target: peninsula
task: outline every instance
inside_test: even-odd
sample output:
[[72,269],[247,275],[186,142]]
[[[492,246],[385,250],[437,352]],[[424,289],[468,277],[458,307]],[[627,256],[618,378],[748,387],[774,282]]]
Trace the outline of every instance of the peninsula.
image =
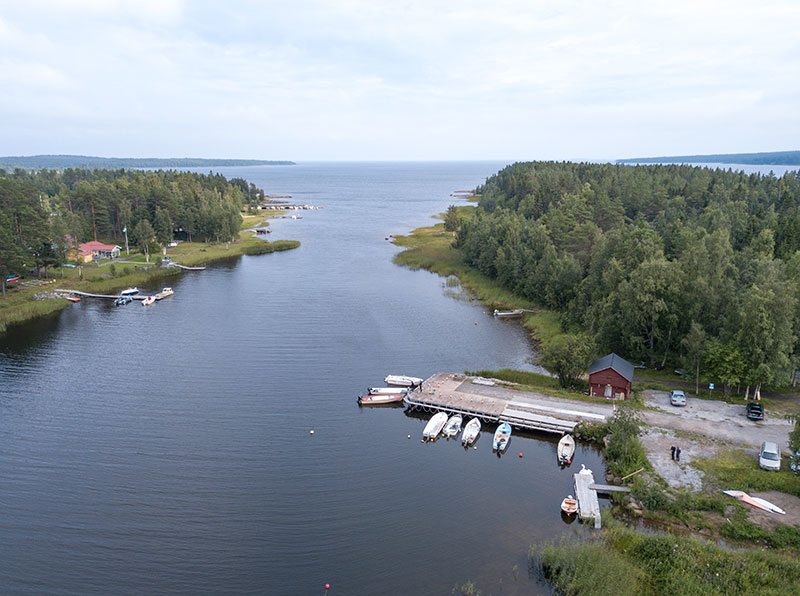
[[252,159],[204,158],[156,158],[106,157],[75,155],[60,155],[46,154],[44,155],[18,156],[6,156],[0,157],[0,168],[45,169],[84,168],[110,169],[131,168],[173,168],[206,167],[251,166],[272,165],[297,165],[291,161],[256,160]]

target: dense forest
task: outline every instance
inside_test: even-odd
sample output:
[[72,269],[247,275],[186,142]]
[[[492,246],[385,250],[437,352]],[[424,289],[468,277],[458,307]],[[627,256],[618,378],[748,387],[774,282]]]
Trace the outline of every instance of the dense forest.
[[728,387],[734,385],[786,384],[800,353],[800,177],[795,172],[778,177],[678,165],[633,166],[606,164],[536,162],[514,164],[497,173],[476,190],[481,196],[475,217],[460,223],[455,244],[469,264],[513,291],[561,313],[565,327],[587,331],[603,351],[614,351],[636,363],[658,366],[680,363]]
[[0,278],[4,293],[6,276],[19,273],[24,268],[45,268],[63,263],[69,245],[68,238],[78,243],[93,240],[105,241],[124,245],[124,229],[133,244],[144,249],[155,243],[165,244],[176,238],[211,242],[230,241],[236,238],[240,229],[242,208],[258,204],[265,197],[262,190],[240,178],[228,180],[223,175],[170,171],[147,171],[68,169],[63,171],[43,170],[31,173],[20,169],[10,172],[0,169]]
[[781,151],[777,152],[742,153],[732,154],[717,154],[682,156],[672,156],[620,159],[617,163],[661,164],[668,163],[687,163],[692,164],[710,163],[768,165],[800,165],[800,151]]
[[0,167],[11,169],[18,168],[37,169],[91,168],[108,169],[131,168],[170,168],[207,167],[271,165],[296,165],[290,161],[277,161],[242,159],[174,158],[115,158],[75,155],[52,155],[46,154],[27,156],[6,156],[0,157]]

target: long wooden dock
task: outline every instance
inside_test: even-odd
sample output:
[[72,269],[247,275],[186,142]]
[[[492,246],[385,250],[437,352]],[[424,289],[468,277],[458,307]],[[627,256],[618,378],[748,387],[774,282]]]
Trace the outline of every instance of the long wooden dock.
[[594,527],[599,529],[601,526],[601,521],[600,508],[596,490],[591,488],[594,483],[594,478],[591,471],[582,466],[582,470],[573,475],[575,495],[578,505],[578,514],[581,519],[592,519],[594,522]]
[[[119,294],[114,295],[96,294],[84,292],[76,290],[66,289],[55,289],[54,292],[56,293],[73,294],[85,297],[102,298],[115,299],[123,296]],[[147,294],[140,294],[138,295],[130,295],[129,297],[135,300],[144,300],[147,296]]]
[[443,411],[452,414],[458,413],[464,416],[476,417],[486,422],[499,424],[505,422],[518,429],[532,430],[564,434],[573,431],[580,420],[599,421],[605,420],[606,416],[600,413],[569,408],[561,408],[539,401],[534,397],[526,397],[525,392],[514,392],[499,386],[491,386],[479,381],[475,383],[465,375],[457,374],[438,373],[424,381],[419,390],[409,392],[404,400],[405,405],[410,409],[432,412]]

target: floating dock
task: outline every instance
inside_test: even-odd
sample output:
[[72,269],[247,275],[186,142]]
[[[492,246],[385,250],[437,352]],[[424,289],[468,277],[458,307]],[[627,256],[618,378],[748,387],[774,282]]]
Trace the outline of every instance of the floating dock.
[[580,518],[584,520],[591,519],[594,521],[594,527],[598,529],[601,527],[601,521],[600,508],[597,491],[592,488],[594,484],[594,478],[591,471],[582,466],[582,470],[578,473],[574,474],[574,492],[578,505],[578,514]]
[[514,428],[563,434],[571,432],[580,421],[604,421],[606,416],[596,412],[557,407],[545,399],[539,401],[533,393],[529,398],[525,392],[516,392],[500,386],[487,385],[483,379],[475,382],[465,375],[457,374],[438,373],[423,382],[420,390],[409,391],[404,400],[406,407],[410,409],[431,412],[443,411],[453,415],[457,413],[463,416],[476,417],[485,422],[498,424],[506,422]]
[[[55,289],[54,292],[56,293],[73,294],[85,297],[102,298],[115,299],[123,296],[119,294],[110,295],[98,294],[89,293],[75,290],[65,289]],[[139,294],[137,295],[133,295],[127,296],[135,300],[143,300],[149,295],[145,294]]]

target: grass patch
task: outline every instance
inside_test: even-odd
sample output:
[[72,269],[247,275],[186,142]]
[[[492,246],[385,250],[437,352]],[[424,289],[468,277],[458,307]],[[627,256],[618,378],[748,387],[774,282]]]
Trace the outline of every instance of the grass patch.
[[21,289],[8,290],[6,298],[0,298],[0,334],[4,333],[8,327],[16,324],[57,313],[71,303],[63,299],[53,299],[35,300],[32,294],[46,290],[42,288],[31,289],[25,288],[25,290]]
[[800,562],[783,554],[759,549],[729,550],[710,542],[662,533],[643,533],[612,524],[600,537],[584,542],[532,546],[529,553],[534,567],[562,593],[568,596],[597,596],[610,594],[629,596],[710,596],[714,595],[737,596],[783,596],[796,593],[800,580]]
[[652,466],[647,459],[645,450],[639,438],[641,431],[641,425],[637,412],[629,403],[618,408],[612,418],[603,423],[580,423],[575,430],[575,434],[580,437],[597,441],[606,444],[605,453],[609,469],[617,476],[623,477],[633,473],[640,469],[651,470]]
[[573,390],[564,389],[560,386],[557,378],[537,373],[512,369],[501,369],[496,371],[488,370],[465,371],[466,375],[487,377],[515,384],[514,389],[540,392],[553,396],[594,403],[607,403],[606,398],[590,397],[584,393],[588,386],[585,381],[579,381],[580,385]]
[[753,491],[765,491],[772,490],[794,495],[800,498],[800,476],[796,475],[789,470],[787,458],[782,457],[782,469],[778,472],[762,470],[758,465],[756,451],[750,453],[736,449],[731,449],[720,453],[712,458],[696,460],[693,465],[705,473],[706,482],[711,482],[723,489],[734,488],[738,490]]

